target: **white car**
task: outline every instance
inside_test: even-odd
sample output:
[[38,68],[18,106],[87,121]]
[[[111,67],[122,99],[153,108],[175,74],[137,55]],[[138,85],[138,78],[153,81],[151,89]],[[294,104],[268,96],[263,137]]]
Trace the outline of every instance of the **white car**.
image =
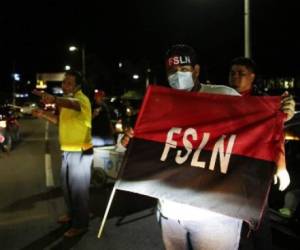
[[33,110],[38,108],[38,107],[37,103],[33,102],[25,102],[22,106],[18,106],[20,110],[20,113],[24,115],[31,115]]
[[38,108],[38,105],[34,102],[25,102],[24,104],[20,106],[11,104],[8,105],[10,106],[18,110],[19,110],[19,111],[21,115],[31,115],[31,114],[33,110]]

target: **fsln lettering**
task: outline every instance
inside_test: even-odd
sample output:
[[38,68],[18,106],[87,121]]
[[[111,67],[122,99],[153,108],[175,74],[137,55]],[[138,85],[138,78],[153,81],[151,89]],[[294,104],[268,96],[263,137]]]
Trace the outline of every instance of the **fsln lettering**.
[[174,56],[174,57],[167,59],[169,60],[168,64],[171,65],[187,64],[191,64],[191,62],[190,57],[186,56]]
[[[193,128],[189,128],[182,132],[183,128],[173,127],[168,131],[164,149],[161,156],[160,160],[165,162],[171,149],[177,149],[177,142],[174,138],[176,135],[182,139],[182,143],[185,150],[178,149],[174,160],[178,164],[182,164],[186,162],[192,152],[193,146],[191,140],[198,141],[198,135],[196,129]],[[215,143],[212,152],[209,164],[208,169],[215,172],[215,167],[218,155],[219,155],[220,165],[220,169],[221,173],[226,174],[228,170],[229,163],[233,147],[236,139],[236,135],[230,135],[228,141],[227,146],[225,151],[225,141],[226,135],[222,135]],[[195,167],[206,168],[206,161],[199,161],[202,149],[206,146],[209,141],[210,133],[204,132],[198,146],[195,151],[192,157],[191,163],[191,167]]]

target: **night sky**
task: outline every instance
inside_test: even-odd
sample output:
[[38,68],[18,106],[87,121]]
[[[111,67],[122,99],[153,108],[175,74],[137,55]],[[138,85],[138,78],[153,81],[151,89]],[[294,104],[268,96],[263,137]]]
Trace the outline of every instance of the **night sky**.
[[[234,57],[243,55],[243,0],[159,0],[95,1],[12,1],[2,4],[0,11],[1,51],[2,58],[1,62],[0,89],[9,89],[11,82],[10,74],[14,71],[19,72],[24,79],[34,79],[37,72],[49,72],[62,71],[65,64],[75,59],[67,50],[69,44],[86,45],[87,74],[97,71],[103,77],[98,77],[97,81],[109,81],[119,60],[126,62],[131,65],[131,69],[135,69],[142,65],[151,67],[154,74],[159,74],[163,66],[163,57],[167,48],[174,43],[187,43],[196,49],[202,69],[201,78],[222,83],[226,82],[229,61]],[[299,17],[297,1],[261,0],[251,0],[251,7],[252,57],[257,62],[260,75],[281,76],[299,76],[299,50],[300,40],[296,36],[299,29]]]

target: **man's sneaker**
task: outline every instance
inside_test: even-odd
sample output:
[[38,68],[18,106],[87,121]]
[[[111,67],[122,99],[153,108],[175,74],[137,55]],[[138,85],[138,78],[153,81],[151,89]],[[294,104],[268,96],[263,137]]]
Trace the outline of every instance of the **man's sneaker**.
[[63,215],[58,218],[57,222],[61,224],[66,224],[71,222],[71,217],[70,216],[66,214],[67,215]]
[[70,228],[68,231],[67,230],[64,234],[65,237],[70,238],[74,237],[79,236],[87,231],[87,229],[85,228],[72,228],[74,227]]

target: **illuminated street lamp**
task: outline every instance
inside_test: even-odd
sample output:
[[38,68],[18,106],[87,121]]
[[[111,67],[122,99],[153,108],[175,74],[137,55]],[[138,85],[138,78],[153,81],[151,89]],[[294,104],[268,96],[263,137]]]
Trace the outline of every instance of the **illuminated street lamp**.
[[134,78],[132,79],[138,80],[139,79],[139,75],[138,74],[134,74],[132,77]]
[[71,66],[69,65],[65,65],[65,70],[67,71],[71,69]]
[[70,46],[69,49],[69,51],[73,52],[74,51],[78,50],[78,48],[74,46]]
[[83,44],[82,47],[79,49],[78,47],[71,45],[73,46],[69,46],[69,51],[72,52],[79,51],[80,49],[81,53],[82,74],[83,79],[85,79],[86,71],[85,55],[85,47]]
[[20,74],[16,73],[15,74],[14,72],[13,77],[15,81],[20,81]]

